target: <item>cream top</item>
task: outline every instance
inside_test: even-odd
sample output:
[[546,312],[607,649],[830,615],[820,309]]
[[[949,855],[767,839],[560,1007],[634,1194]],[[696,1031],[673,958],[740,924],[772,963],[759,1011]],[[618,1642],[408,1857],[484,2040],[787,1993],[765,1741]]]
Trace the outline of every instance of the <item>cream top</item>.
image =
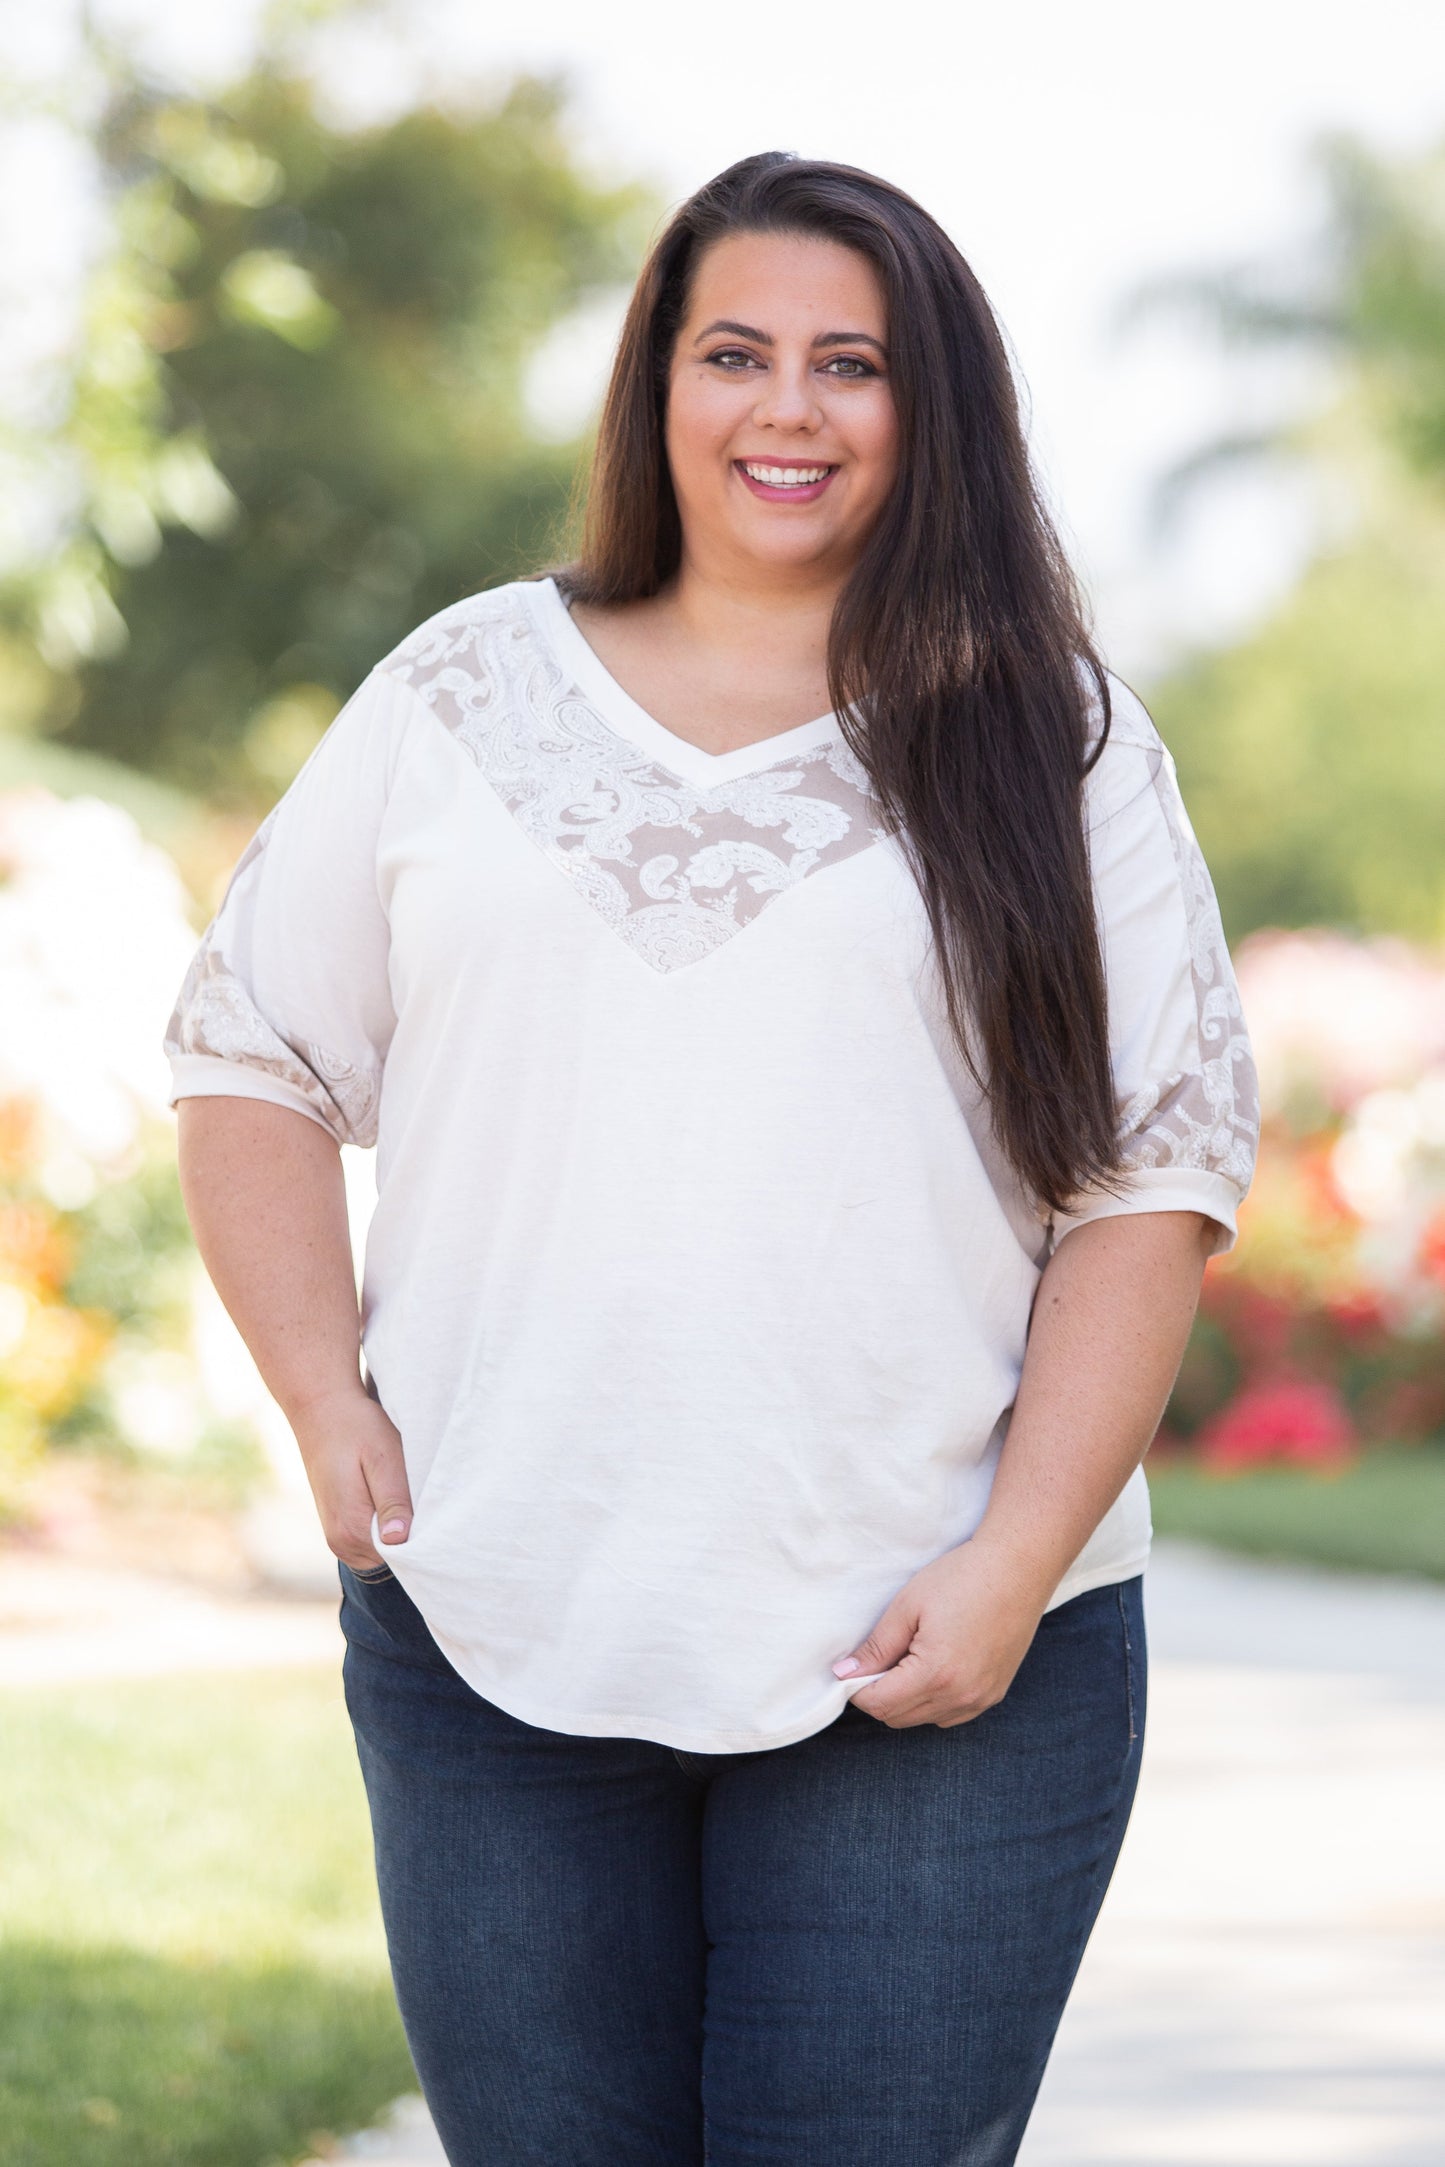
[[[830,1673],[911,1574],[979,1524],[1020,1373],[1031,1302],[1052,1243],[1102,1213],[1188,1208],[1212,1216],[1227,1247],[1253,1162],[1253,1068],[1212,890],[1157,732],[1135,695],[1115,679],[1113,731],[1086,785],[1093,874],[1106,953],[1113,1062],[1132,1189],[1050,1221],[1004,1166],[948,1034],[920,894],[831,715],[722,756],[699,751],[642,711],[608,674],[550,581],[511,584],[444,609],[372,671],[245,851],[183,986],[167,1039],[177,1097],[235,1093],[290,1107],[346,1143],[377,1147],[378,1205],[368,1233],[362,1302],[366,1373],[403,1440],[416,1514],[409,1541],[384,1553],[457,1671],[480,1693],[525,1721],[570,1733],[639,1736],[702,1752],[780,1746],[823,1727],[858,1686]],[[1058,1588],[1054,1602],[1141,1570],[1150,1534],[1144,1475],[1136,1474]]]

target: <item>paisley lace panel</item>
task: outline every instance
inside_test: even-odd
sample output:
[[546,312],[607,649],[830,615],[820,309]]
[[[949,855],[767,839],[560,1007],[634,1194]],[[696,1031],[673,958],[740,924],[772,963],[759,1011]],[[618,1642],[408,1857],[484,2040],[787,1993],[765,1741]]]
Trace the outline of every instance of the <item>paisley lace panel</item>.
[[1122,1110],[1123,1160],[1129,1168],[1190,1168],[1219,1172],[1245,1191],[1252,1177],[1260,1127],[1258,1080],[1212,884],[1204,860],[1177,794],[1163,779],[1163,759],[1155,759],[1153,779],[1181,881],[1188,927],[1200,1057],[1199,1066],[1141,1088]]
[[[168,1055],[201,1055],[234,1062],[268,1073],[300,1094],[340,1142],[369,1147],[376,1142],[380,1076],[306,1041],[295,1045],[283,1038],[261,1013],[242,981],[230,969],[209,932],[191,963],[166,1034],[165,1045]],[[259,833],[240,862],[247,863],[260,846]]]
[[648,966],[663,973],[698,962],[733,937],[783,892],[872,844],[879,832],[866,772],[840,739],[796,753],[765,769],[708,787],[684,781],[615,732],[585,697],[514,605],[423,628],[384,667],[410,685],[473,759],[518,824],[586,902]]

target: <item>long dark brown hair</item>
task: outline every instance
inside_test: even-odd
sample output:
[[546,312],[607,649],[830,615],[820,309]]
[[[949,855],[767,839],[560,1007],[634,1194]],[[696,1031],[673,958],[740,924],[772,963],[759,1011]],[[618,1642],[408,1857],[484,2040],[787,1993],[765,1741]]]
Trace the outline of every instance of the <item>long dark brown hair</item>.
[[[572,596],[605,606],[655,595],[679,570],[683,537],[663,441],[669,369],[699,256],[714,242],[742,232],[820,236],[857,250],[874,268],[886,302],[890,373],[900,432],[899,478],[833,611],[828,654],[830,697],[849,745],[868,771],[884,822],[903,848],[927,908],[953,1038],[988,1102],[997,1142],[1025,1185],[1052,1211],[1091,1185],[1115,1186],[1120,1167],[1104,976],[1083,821],[1082,781],[1109,725],[1107,673],[1091,642],[1083,598],[1034,479],[1003,337],[982,287],[944,231],[904,192],[858,169],[771,152],[740,161],[698,191],[672,218],[644,264],[625,320],[590,471],[581,559],[557,576]],[[1104,727],[1090,755],[1090,680]]]

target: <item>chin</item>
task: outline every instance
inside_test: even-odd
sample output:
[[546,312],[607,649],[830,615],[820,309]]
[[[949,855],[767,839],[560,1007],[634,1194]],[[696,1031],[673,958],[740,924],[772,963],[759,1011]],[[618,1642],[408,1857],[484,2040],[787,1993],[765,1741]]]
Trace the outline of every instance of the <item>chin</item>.
[[776,532],[760,534],[753,531],[735,536],[737,546],[757,563],[779,569],[804,568],[823,565],[846,556],[851,564],[854,553],[848,552],[841,538],[835,534],[810,534],[801,530],[790,534]]

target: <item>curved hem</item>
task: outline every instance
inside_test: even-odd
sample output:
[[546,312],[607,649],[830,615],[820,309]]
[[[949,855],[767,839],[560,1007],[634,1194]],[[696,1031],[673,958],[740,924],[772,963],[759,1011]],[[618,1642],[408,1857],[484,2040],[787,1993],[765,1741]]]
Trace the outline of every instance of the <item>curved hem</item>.
[[[838,1681],[836,1702],[833,1689],[826,1689],[826,1702],[817,1713],[776,1733],[731,1731],[697,1732],[678,1730],[670,1725],[653,1730],[637,1729],[638,1718],[606,1711],[586,1713],[544,1709],[524,1695],[474,1675],[429,1625],[435,1643],[456,1672],[473,1691],[519,1721],[564,1735],[639,1739],[675,1750],[707,1755],[767,1751],[803,1741],[827,1727],[841,1715],[857,1686]],[[1121,1561],[1099,1565],[1082,1574],[1066,1576],[1045,1608],[1045,1615],[1073,1597],[1137,1577],[1144,1571],[1149,1552],[1147,1547]]]
[[691,1753],[718,1754],[764,1751],[799,1742],[825,1728],[841,1714],[850,1697],[839,1680],[836,1706],[829,1691],[827,1708],[798,1724],[776,1733],[732,1731],[690,1732],[668,1726],[645,1730],[637,1728],[640,1718],[604,1711],[587,1713],[543,1709],[507,1687],[500,1689],[470,1673],[432,1627],[428,1628],[442,1653],[472,1690],[518,1720],[538,1728],[573,1736],[629,1738]]

